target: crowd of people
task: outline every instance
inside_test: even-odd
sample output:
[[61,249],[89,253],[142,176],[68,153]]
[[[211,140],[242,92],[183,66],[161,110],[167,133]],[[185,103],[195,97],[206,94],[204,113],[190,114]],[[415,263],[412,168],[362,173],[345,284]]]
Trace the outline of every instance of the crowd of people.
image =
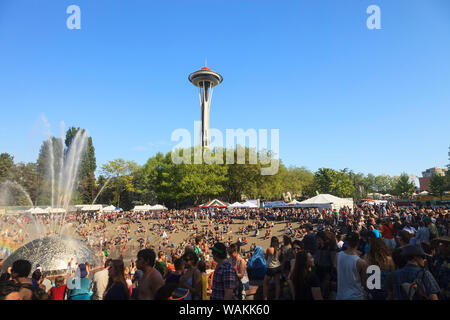
[[[31,261],[17,260],[9,270],[1,275],[0,299],[109,300],[259,300],[442,300],[450,300],[450,210],[446,207],[399,208],[394,204],[375,206],[358,206],[353,209],[327,210],[297,208],[213,209],[207,211],[171,210],[161,212],[121,213],[113,214],[85,213],[71,217],[71,223],[77,224],[76,233],[99,252],[102,258],[101,267],[96,269],[84,262],[69,261],[67,274],[50,279],[40,266],[32,272]],[[263,237],[271,241],[265,249],[252,243],[252,238],[260,237],[260,230],[264,231]],[[178,243],[171,243],[170,235],[181,231],[188,232],[189,236]],[[116,236],[108,239],[105,231],[113,225]],[[284,225],[279,236],[273,235],[274,225]],[[157,238],[145,237],[148,229],[157,234]],[[124,253],[132,251],[132,259],[124,259]],[[240,221],[240,227],[232,231],[235,221]],[[123,250],[112,251],[117,246]]]

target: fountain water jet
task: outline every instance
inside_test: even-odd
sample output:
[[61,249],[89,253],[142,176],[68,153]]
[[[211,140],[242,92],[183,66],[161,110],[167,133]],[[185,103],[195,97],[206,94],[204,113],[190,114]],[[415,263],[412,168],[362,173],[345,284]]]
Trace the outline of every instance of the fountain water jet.
[[[62,234],[69,228],[67,224],[63,226],[73,194],[78,182],[80,165],[86,149],[88,137],[85,130],[78,130],[69,147],[64,151],[64,123],[61,123],[62,135],[61,133],[60,145],[55,144],[59,139],[54,138],[51,134],[48,123],[44,117],[42,118],[48,129],[49,144],[47,149],[49,153],[47,166],[49,183],[51,181],[51,210],[56,207],[65,209],[63,215],[54,216],[51,222],[47,225],[54,234],[58,225],[56,217],[60,219],[59,228],[59,232],[56,236],[40,238],[34,240],[26,244],[10,255],[11,259],[7,259],[11,264],[18,259],[26,259],[30,261],[34,264],[47,265],[46,271],[54,271],[55,264],[50,263],[52,259],[52,254],[59,254],[58,259],[61,259],[59,252],[62,252],[66,263],[73,257],[83,260],[86,256],[93,256],[92,252],[86,245],[82,246],[77,244],[76,239]],[[35,217],[36,235],[41,235],[45,234],[38,225]],[[19,189],[23,191],[27,196],[32,207],[33,203],[25,190],[21,186]],[[61,262],[59,260],[57,269],[61,270]],[[70,244],[70,249],[64,246]],[[88,255],[85,252],[90,251]]]

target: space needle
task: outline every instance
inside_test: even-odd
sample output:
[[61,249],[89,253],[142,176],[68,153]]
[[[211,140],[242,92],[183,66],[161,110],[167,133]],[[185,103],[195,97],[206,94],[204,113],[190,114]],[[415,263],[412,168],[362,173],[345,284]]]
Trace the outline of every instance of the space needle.
[[223,81],[223,77],[218,73],[206,67],[206,62],[205,67],[201,68],[201,69],[190,74],[188,78],[191,83],[198,87],[199,91],[199,95],[201,110],[201,141],[202,147],[210,148],[209,121],[210,105],[214,86],[218,85]]

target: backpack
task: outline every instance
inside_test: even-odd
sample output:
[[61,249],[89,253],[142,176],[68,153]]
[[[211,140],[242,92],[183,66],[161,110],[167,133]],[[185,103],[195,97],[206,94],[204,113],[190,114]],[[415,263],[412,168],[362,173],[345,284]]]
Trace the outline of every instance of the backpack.
[[416,278],[411,282],[405,282],[401,284],[402,292],[406,295],[408,300],[427,300],[426,290],[425,289],[423,283],[423,279],[425,274],[424,270],[420,270],[418,273]]

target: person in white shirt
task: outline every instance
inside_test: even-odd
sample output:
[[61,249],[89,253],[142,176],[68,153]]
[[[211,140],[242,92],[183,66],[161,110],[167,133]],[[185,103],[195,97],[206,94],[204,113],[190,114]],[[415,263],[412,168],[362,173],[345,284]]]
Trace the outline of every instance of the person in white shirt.
[[412,227],[410,223],[407,223],[405,227],[401,230],[404,230],[408,232],[413,235],[418,232],[417,231],[414,227]]
[[45,292],[47,292],[52,288],[52,284],[51,279],[50,281],[47,277],[47,273],[45,272],[43,272],[42,275],[42,279],[43,279],[41,283],[41,284],[45,286]]
[[366,270],[368,265],[366,261],[360,258],[357,249],[359,245],[360,241],[359,235],[356,233],[349,233],[346,237],[347,250],[339,252],[336,256],[335,260],[335,264],[337,271],[337,291],[336,300],[365,300],[366,296],[364,286],[366,282],[367,278]]
[[91,297],[91,300],[103,300],[103,296],[107,287],[109,279],[109,271],[111,264],[112,259],[107,259],[104,266],[104,269],[95,273],[93,277],[93,279],[91,283],[91,290],[93,293]]

